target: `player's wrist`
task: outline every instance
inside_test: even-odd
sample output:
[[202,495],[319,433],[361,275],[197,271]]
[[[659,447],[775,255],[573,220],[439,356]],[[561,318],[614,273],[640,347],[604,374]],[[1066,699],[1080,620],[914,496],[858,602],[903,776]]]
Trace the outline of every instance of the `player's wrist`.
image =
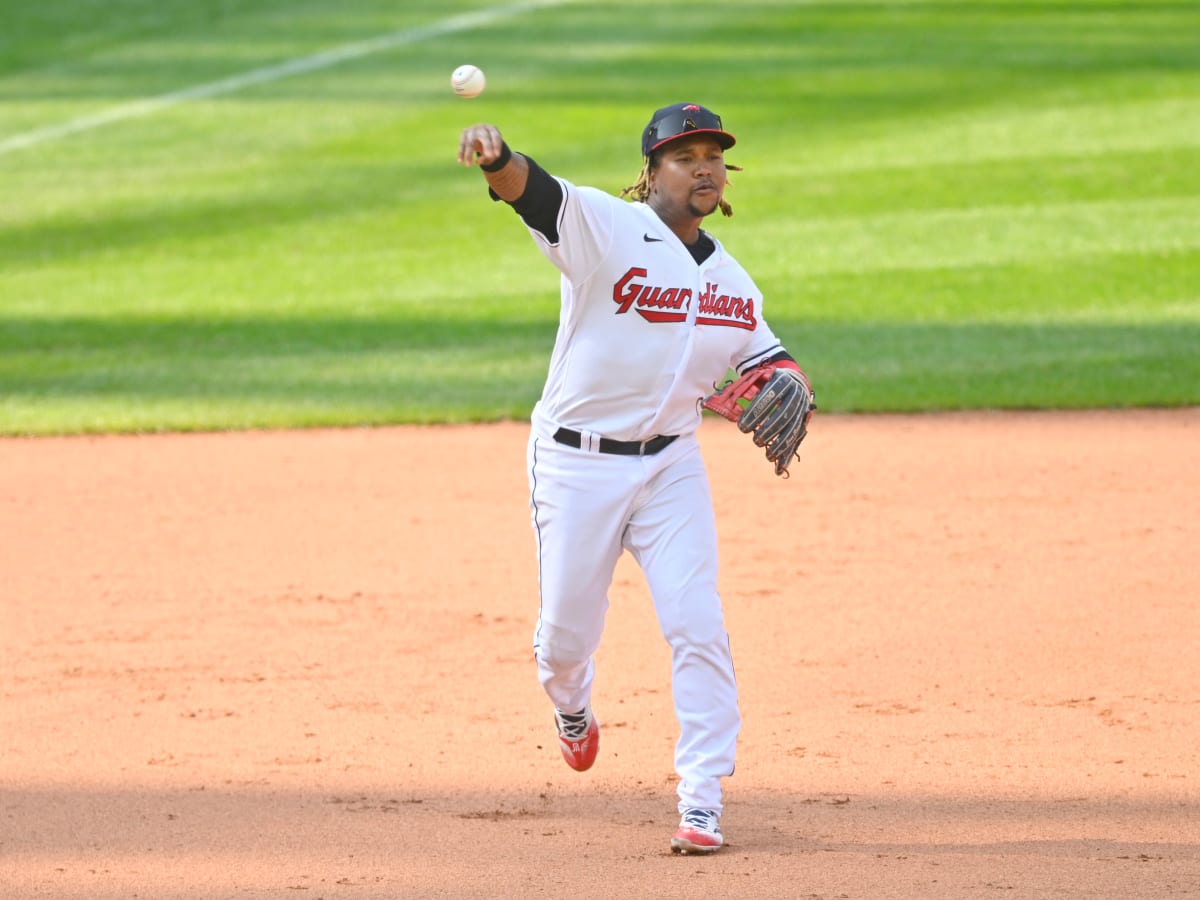
[[503,142],[499,156],[490,163],[484,164],[480,163],[480,168],[483,172],[492,173],[498,172],[506,166],[511,161],[513,154],[507,143]]

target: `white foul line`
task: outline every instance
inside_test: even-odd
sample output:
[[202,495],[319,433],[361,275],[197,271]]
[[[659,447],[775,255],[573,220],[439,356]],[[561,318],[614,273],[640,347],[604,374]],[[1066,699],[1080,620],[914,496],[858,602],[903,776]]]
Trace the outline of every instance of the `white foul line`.
[[116,106],[94,114],[76,118],[60,124],[18,134],[0,141],[0,155],[113,123],[149,115],[190,100],[209,98],[235,92],[244,88],[322,69],[411,43],[475,28],[543,7],[558,5],[567,0],[531,0],[526,2],[461,14],[424,26],[407,29],[344,45],[312,55],[261,68],[219,80]]

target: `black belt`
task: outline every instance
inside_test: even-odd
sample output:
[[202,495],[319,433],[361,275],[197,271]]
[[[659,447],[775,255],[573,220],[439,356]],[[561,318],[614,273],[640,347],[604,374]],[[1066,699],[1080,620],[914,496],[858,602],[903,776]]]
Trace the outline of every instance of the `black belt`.
[[[619,441],[600,437],[599,444],[599,452],[608,454],[641,456],[657,454],[677,439],[678,435],[659,435],[645,442],[630,441]],[[582,448],[583,437],[579,432],[560,427],[554,434],[554,439],[559,443],[576,448]]]

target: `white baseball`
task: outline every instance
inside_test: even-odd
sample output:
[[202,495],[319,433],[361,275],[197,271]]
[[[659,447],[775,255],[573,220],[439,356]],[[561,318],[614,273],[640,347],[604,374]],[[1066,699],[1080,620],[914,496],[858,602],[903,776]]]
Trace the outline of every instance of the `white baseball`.
[[465,98],[473,98],[484,92],[486,81],[483,71],[475,65],[462,65],[455,69],[451,76],[451,84],[456,94]]

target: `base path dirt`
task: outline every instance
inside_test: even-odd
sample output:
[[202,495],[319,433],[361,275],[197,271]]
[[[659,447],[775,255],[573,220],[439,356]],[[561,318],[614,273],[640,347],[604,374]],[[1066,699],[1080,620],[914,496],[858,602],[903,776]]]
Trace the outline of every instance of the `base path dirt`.
[[604,736],[596,768],[579,775],[563,764],[531,658],[537,577],[524,471],[525,425],[0,440],[0,897],[158,900],[560,897],[901,898],[1200,898],[1200,409],[1165,411],[817,417],[791,480],[780,480],[745,436],[721,420],[706,420],[700,435],[712,479],[722,545],[721,583],[745,715],[736,776],[727,780],[726,849],[710,858],[672,856],[668,843],[677,821],[668,656],[640,572],[627,556],[617,570],[593,698]]

